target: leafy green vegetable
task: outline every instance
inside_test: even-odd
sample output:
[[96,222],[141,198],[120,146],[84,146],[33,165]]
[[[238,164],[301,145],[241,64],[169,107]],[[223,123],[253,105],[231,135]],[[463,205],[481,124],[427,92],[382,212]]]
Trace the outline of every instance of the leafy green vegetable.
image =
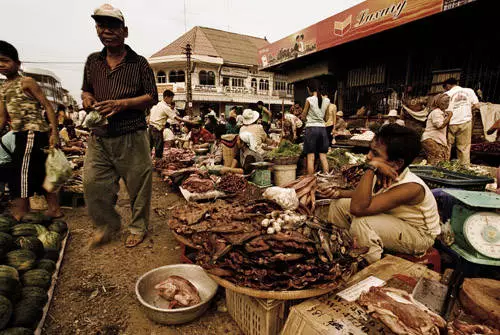
[[[456,160],[451,160],[453,161],[443,161],[437,164],[437,167],[439,167],[450,171],[469,175],[476,176],[480,176],[484,175],[473,170],[468,168],[460,163]],[[443,178],[444,174],[441,172],[436,171],[432,173],[434,177],[438,177]]]
[[302,150],[301,146],[297,144],[293,144],[292,142],[285,140],[283,140],[278,147],[274,149],[270,152],[268,156],[270,159],[281,158],[295,157],[300,156]]

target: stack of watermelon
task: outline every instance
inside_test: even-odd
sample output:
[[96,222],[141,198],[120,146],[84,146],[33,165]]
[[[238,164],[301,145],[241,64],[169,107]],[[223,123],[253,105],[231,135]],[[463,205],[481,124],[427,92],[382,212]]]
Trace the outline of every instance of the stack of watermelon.
[[43,309],[48,300],[47,291],[51,285],[52,275],[56,268],[56,263],[59,257],[61,242],[67,233],[68,228],[66,223],[61,220],[52,220],[40,213],[29,213],[19,222],[6,214],[0,215],[0,335],[17,335],[32,334],[43,314]]

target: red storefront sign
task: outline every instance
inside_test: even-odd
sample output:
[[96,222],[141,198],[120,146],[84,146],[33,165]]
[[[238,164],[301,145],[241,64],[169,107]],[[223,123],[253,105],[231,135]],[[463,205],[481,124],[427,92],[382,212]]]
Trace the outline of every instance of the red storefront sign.
[[368,0],[294,34],[269,45],[259,50],[259,65],[264,68],[338,45],[361,38],[405,24],[443,11],[443,0]]

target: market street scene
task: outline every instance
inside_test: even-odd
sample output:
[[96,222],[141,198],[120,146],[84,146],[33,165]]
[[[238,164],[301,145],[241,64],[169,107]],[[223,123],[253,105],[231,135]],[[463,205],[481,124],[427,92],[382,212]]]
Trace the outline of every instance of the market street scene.
[[0,335],[150,335],[340,335],[344,334],[457,335],[500,335],[500,53],[495,0],[312,0],[304,4],[287,1],[185,0],[131,2],[126,0],[52,1],[19,0],[2,2],[0,49]]

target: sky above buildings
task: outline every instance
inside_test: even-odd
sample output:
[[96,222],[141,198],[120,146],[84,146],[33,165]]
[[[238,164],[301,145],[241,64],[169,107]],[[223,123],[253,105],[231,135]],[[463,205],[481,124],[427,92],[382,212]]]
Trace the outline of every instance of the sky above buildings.
[[[260,37],[264,37],[273,42],[357,4],[363,0],[311,0],[305,1],[287,0],[131,0],[109,0],[107,2],[121,9],[125,17],[126,24],[129,28],[129,37],[126,41],[135,51],[147,58],[195,26],[203,26]],[[0,0],[2,5],[2,17],[0,21],[0,39],[5,40],[15,45],[26,68],[42,68],[52,70],[61,80],[63,86],[79,101],[84,62],[89,53],[99,50],[103,47],[97,37],[91,15],[93,10],[105,2],[101,0]]]

